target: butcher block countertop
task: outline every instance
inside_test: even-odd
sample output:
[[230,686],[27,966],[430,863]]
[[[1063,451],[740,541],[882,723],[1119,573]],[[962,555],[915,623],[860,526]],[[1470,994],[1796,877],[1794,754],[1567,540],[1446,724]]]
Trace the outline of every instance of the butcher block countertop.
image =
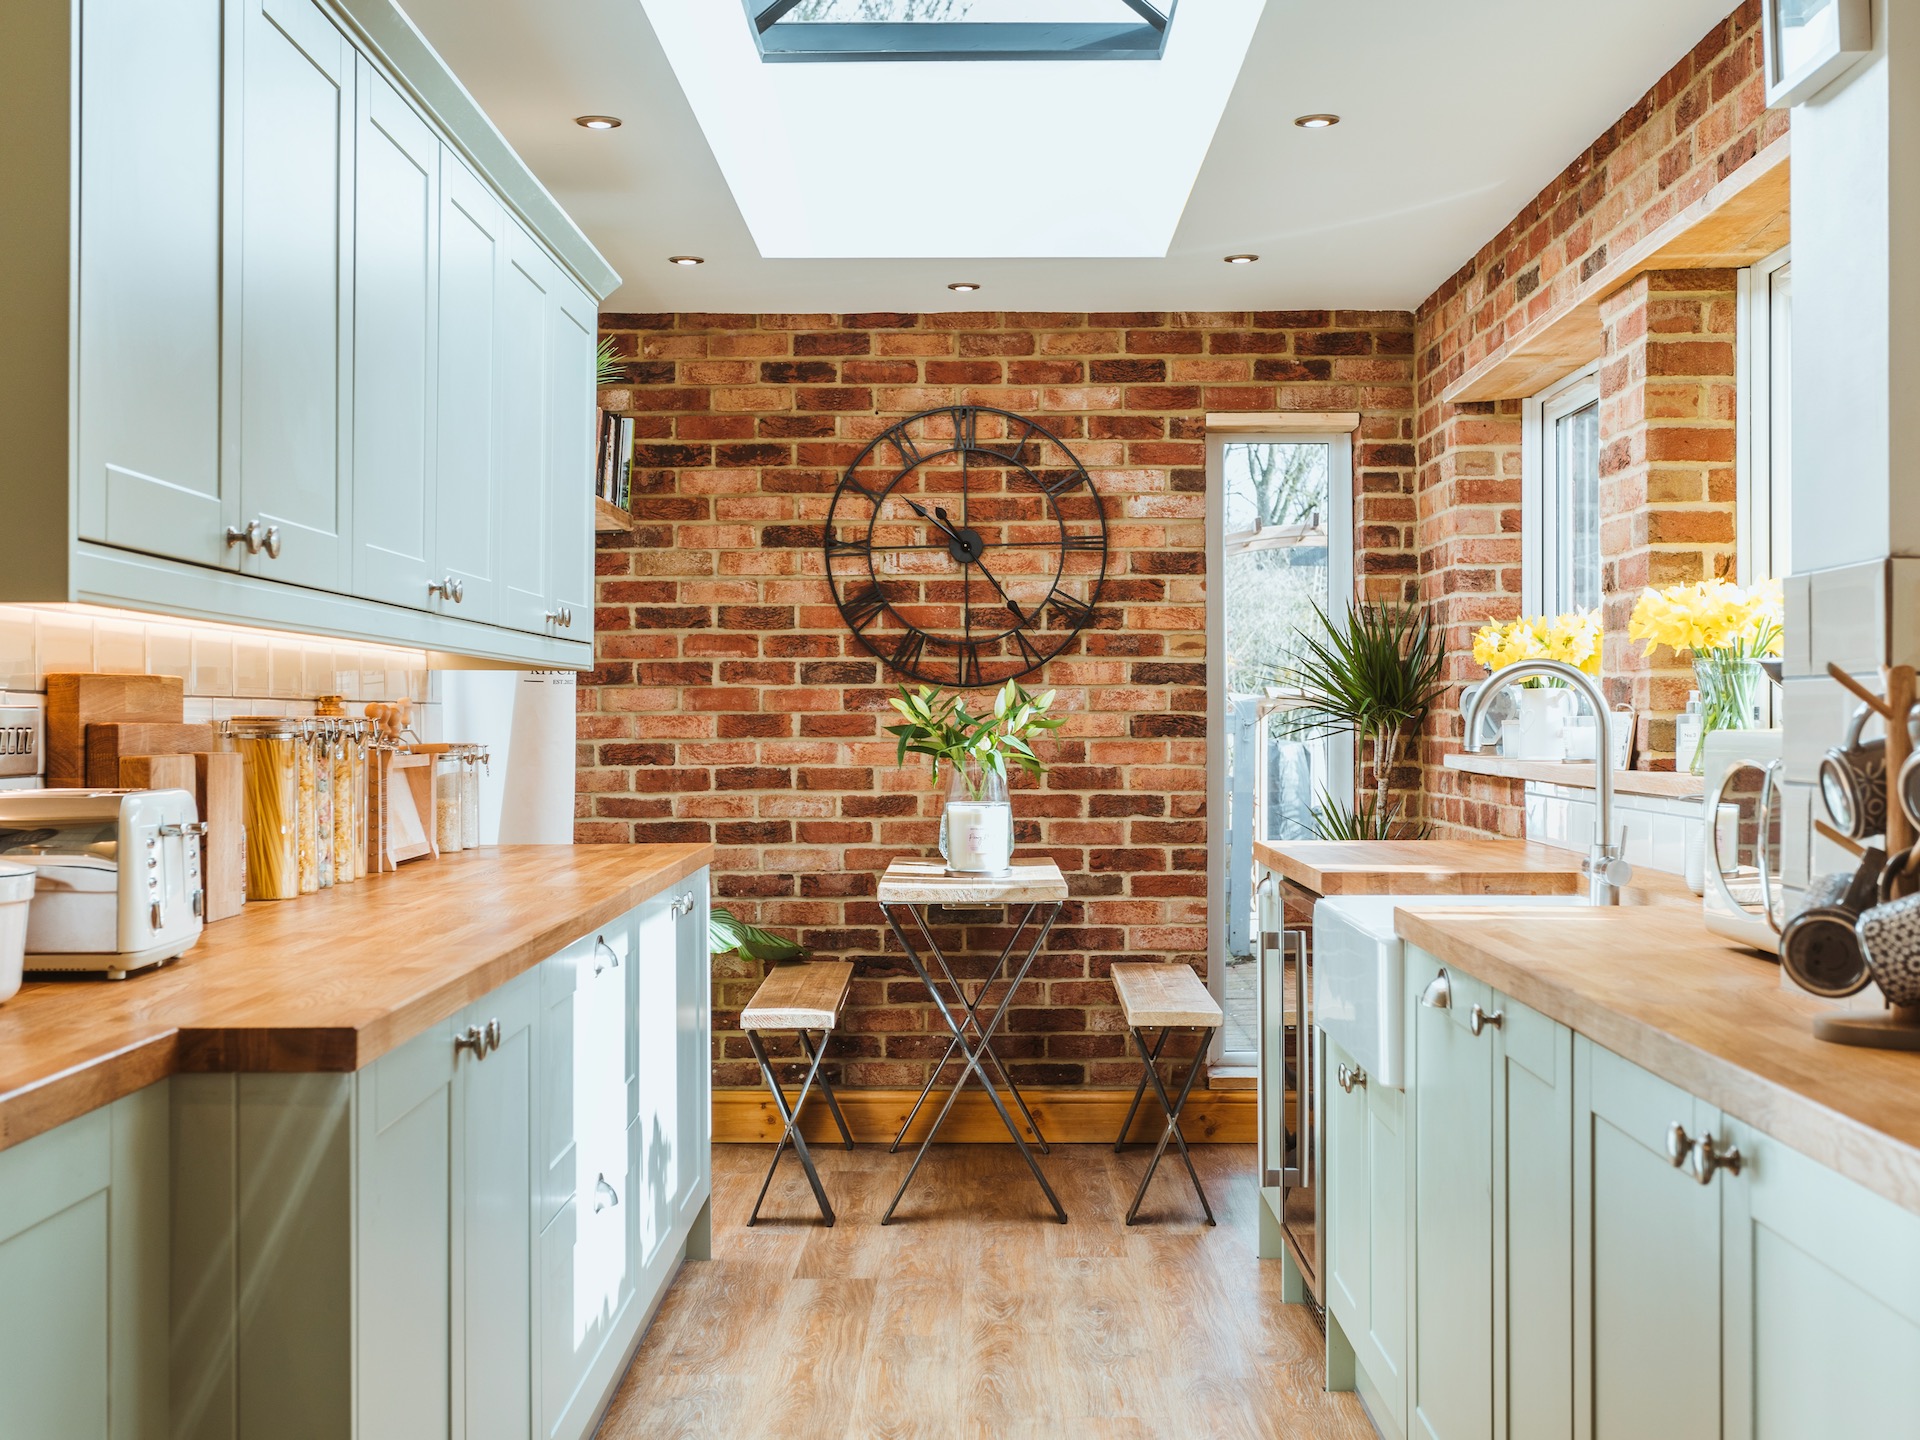
[[1682,923],[1671,908],[1397,911],[1397,932],[1415,945],[1912,1212],[1920,1213],[1920,1055],[1837,1045],[1814,1039],[1811,1020],[1830,1009],[1823,1001],[1783,986],[1776,962],[1714,935],[1696,920]]
[[[1587,881],[1580,871],[1582,856],[1563,847],[1512,839],[1447,839],[1390,841],[1291,841],[1253,844],[1254,861],[1317,895],[1466,894],[1569,894],[1585,892]],[[1699,902],[1680,877],[1644,868],[1637,869],[1625,899],[1630,905],[1674,901],[1697,906]]]
[[682,845],[512,846],[455,853],[294,901],[250,903],[240,915],[209,927],[193,950],[166,967],[114,982],[94,978],[31,982],[0,1008],[0,1150],[178,1072],[345,1072],[365,1065],[712,861],[711,845]]

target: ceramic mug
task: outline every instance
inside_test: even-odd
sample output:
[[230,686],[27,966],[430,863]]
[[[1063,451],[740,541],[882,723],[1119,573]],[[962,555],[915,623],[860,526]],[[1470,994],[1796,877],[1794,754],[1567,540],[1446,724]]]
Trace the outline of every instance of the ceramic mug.
[[1897,778],[1895,789],[1908,820],[1920,828],[1920,749],[1916,749],[1903,765]]
[[1871,711],[1864,704],[1855,710],[1843,745],[1831,748],[1820,763],[1819,780],[1822,797],[1832,822],[1843,834],[1855,839],[1886,833],[1886,743],[1884,737],[1865,742],[1860,736]]
[[1920,1004],[1920,893],[1875,906],[1860,916],[1857,928],[1871,974],[1889,1004],[1912,1007]]
[[[1886,858],[1883,851],[1873,847],[1864,852],[1859,869],[1850,877],[1822,876],[1809,891],[1813,902],[1788,921],[1780,935],[1779,958],[1783,968],[1800,988],[1826,998],[1843,998],[1859,992],[1872,978],[1857,927],[1861,912],[1874,904],[1885,880]],[[1844,877],[1843,893],[1836,882]]]

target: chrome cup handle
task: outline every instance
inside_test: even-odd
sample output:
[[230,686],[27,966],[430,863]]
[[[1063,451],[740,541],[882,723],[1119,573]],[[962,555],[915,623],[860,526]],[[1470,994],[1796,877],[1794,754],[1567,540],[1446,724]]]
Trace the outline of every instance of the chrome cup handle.
[[[1762,790],[1758,807],[1758,827],[1755,849],[1763,911],[1768,924],[1776,936],[1783,934],[1784,924],[1776,913],[1771,881],[1772,859],[1770,836],[1774,808],[1777,778],[1782,762],[1774,759],[1764,767]],[[1711,831],[1717,828],[1713,825],[1718,809],[1710,806],[1706,817]],[[1722,890],[1726,889],[1716,863],[1713,872]],[[1717,858],[1717,840],[1713,850]],[[1736,913],[1742,908],[1734,904]],[[1732,902],[1730,893],[1725,897]]]

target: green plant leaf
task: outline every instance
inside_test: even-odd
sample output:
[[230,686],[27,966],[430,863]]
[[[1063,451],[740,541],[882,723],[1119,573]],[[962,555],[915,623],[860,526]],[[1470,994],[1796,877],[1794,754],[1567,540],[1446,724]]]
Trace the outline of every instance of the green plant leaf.
[[750,959],[766,962],[775,962],[800,958],[812,953],[808,948],[794,941],[742,921],[727,908],[715,906],[710,910],[709,933],[709,949],[711,954],[739,953]]

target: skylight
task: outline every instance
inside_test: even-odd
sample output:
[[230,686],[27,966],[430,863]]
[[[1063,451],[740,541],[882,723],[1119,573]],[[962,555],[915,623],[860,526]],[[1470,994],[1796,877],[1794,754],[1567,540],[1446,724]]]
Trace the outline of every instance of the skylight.
[[1163,52],[1175,0],[744,0],[763,62],[1067,60],[1159,59]]
[[[1178,15],[1157,63],[1090,63],[1083,58],[969,59],[963,63],[885,62],[850,65],[765,63],[741,10],[715,0],[640,0],[762,257],[775,258],[1141,257],[1165,255],[1267,0],[1179,0]],[[1124,0],[953,0],[971,16],[1111,14]],[[824,14],[861,13],[862,0],[810,0]],[[937,30],[948,21],[920,18],[884,22],[915,30]],[[908,0],[863,0],[896,15],[907,13]]]

